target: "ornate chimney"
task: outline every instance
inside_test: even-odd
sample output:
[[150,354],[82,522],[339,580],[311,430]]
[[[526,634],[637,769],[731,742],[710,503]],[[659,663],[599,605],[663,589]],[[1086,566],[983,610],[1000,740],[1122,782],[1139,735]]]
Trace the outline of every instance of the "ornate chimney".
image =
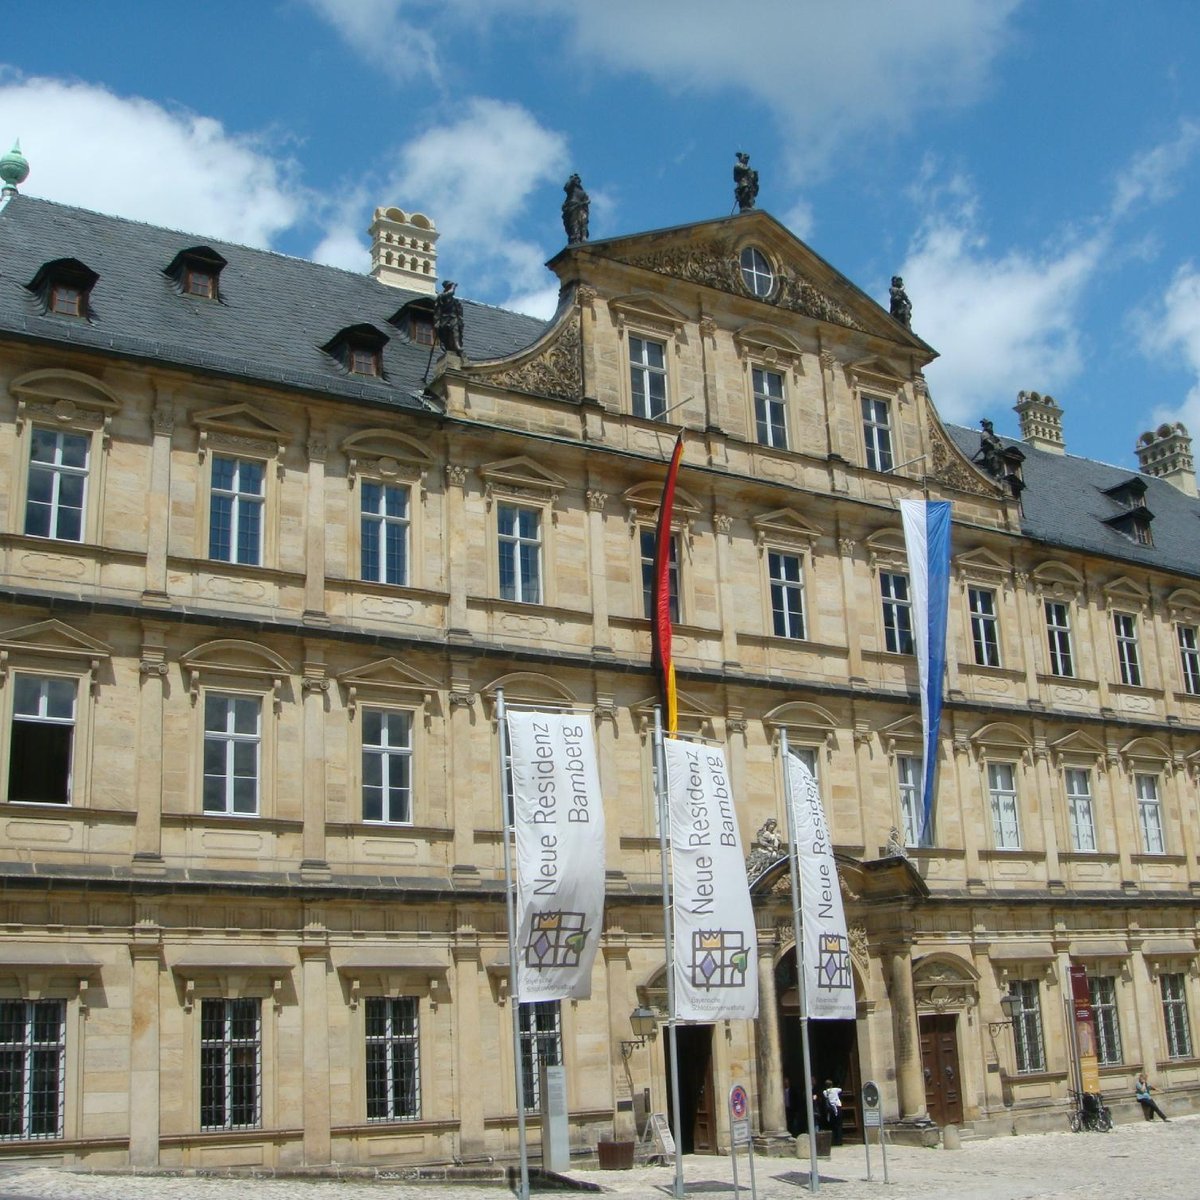
[[1014,409],[1019,415],[1022,440],[1034,448],[1061,455],[1066,453],[1062,427],[1063,410],[1049,395],[1043,396],[1039,393],[1021,391]]
[[375,208],[374,218],[368,232],[372,240],[371,253],[371,275],[385,285],[432,294],[436,293],[436,243],[439,236],[433,221],[422,213],[409,214],[396,207]]
[[1182,423],[1162,424],[1154,431],[1144,432],[1139,438],[1136,449],[1141,471],[1146,474],[1165,480],[1187,495],[1194,497],[1198,495],[1197,482],[1191,446],[1191,437]]

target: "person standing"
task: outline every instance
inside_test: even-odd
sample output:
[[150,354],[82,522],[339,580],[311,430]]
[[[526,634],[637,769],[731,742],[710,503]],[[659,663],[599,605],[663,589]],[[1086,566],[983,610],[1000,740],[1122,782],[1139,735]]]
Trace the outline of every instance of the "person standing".
[[826,1079],[823,1095],[825,1102],[829,1126],[832,1132],[832,1145],[841,1146],[843,1141],[842,1130],[842,1124],[843,1120],[841,1098],[842,1089],[834,1085],[831,1079]]
[[1135,1097],[1142,1109],[1145,1120],[1152,1122],[1156,1113],[1165,1122],[1169,1120],[1152,1097],[1150,1092],[1158,1090],[1150,1085],[1145,1072],[1140,1072],[1135,1083]]

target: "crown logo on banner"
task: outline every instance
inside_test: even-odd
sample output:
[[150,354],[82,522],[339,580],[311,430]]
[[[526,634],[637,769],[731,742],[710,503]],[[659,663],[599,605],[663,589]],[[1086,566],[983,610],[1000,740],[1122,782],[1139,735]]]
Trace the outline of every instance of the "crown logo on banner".
[[529,937],[524,950],[525,962],[528,967],[537,969],[570,968],[578,966],[589,931],[583,927],[587,914],[579,912],[550,911],[533,914]]
[[744,985],[748,963],[748,951],[743,932],[738,930],[693,931],[692,939],[691,982],[694,987],[707,989],[726,988],[738,988]]

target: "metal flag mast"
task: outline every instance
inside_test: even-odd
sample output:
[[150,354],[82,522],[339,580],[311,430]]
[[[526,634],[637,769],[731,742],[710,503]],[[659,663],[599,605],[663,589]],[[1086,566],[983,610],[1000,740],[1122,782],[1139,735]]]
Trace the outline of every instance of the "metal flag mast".
[[819,1175],[813,1094],[807,994],[804,962],[800,883],[789,757],[790,753],[786,728],[780,730],[780,742],[787,824],[798,1000],[805,1085],[804,1089],[810,1157],[809,1186],[811,1192],[819,1192]]

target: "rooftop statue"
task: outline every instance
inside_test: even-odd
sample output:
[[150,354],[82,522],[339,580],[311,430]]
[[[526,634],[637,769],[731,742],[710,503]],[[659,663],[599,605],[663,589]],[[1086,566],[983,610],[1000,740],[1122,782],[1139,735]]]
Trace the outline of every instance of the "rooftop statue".
[[905,290],[902,276],[892,276],[890,291],[890,315],[907,329],[911,329],[912,304]]
[[733,172],[735,199],[741,212],[746,212],[754,208],[759,188],[758,172],[749,166],[749,154],[738,151],[736,155],[736,160]]
[[975,458],[989,474],[998,479],[1003,477],[1006,472],[1002,442],[995,433],[992,421],[984,417],[980,422],[981,427],[980,446]]
[[583,187],[579,174],[572,174],[564,186],[566,197],[562,206],[562,217],[569,244],[574,245],[588,240],[590,199]]
[[450,280],[443,280],[442,292],[437,295],[434,304],[434,327],[439,343],[444,351],[449,354],[461,355],[463,347],[464,318],[462,305],[455,295],[457,284]]

